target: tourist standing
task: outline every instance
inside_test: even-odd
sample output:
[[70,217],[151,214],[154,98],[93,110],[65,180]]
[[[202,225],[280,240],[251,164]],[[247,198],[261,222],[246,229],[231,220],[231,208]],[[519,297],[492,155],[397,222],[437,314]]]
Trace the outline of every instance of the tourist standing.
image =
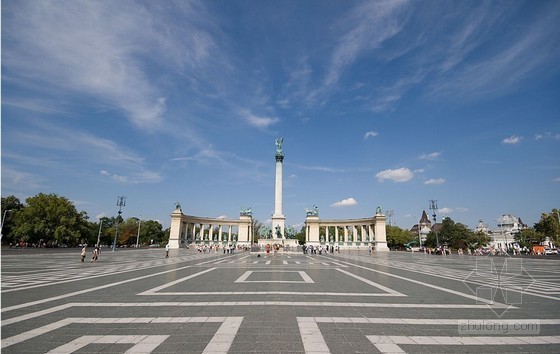
[[92,257],[91,262],[97,262],[100,251],[100,250],[99,246],[96,245],[93,250],[92,253]]
[[166,253],[165,258],[169,258],[169,256],[170,246],[168,242],[165,247],[165,249]]
[[86,246],[83,246],[82,250],[81,251],[81,262],[84,262],[86,255]]

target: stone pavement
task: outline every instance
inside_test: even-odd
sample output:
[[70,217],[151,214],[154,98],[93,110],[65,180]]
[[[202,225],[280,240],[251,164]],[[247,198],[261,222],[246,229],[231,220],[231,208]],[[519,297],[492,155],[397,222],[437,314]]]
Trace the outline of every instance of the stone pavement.
[[395,252],[385,254],[349,253],[315,255],[292,254],[262,255],[247,252],[202,254],[194,250],[172,250],[166,260],[163,249],[103,251],[97,263],[79,262],[79,249],[57,250],[3,250],[1,260],[1,353],[414,353],[465,353],[560,352],[560,257],[509,257],[441,256]]

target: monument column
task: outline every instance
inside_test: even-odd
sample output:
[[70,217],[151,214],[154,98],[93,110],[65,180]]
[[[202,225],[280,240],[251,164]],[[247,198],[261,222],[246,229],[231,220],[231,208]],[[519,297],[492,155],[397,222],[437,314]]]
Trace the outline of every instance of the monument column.
[[389,248],[387,247],[386,234],[386,217],[382,214],[380,206],[378,207],[374,218],[375,247],[376,251],[380,251],[382,252],[389,251]]
[[[275,192],[275,208],[274,213],[272,217],[272,225],[273,239],[278,238],[284,239],[285,221],[285,217],[282,210],[282,173],[284,154],[283,156],[282,148],[283,138],[279,138],[281,139],[276,139],[276,152],[275,156],[276,164]],[[280,232],[280,236],[279,238],[276,232],[278,227]]]

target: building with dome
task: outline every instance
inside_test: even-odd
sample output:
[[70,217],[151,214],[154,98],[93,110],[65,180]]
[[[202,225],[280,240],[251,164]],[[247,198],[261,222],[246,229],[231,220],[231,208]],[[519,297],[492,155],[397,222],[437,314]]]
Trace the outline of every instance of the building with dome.
[[497,229],[491,231],[489,234],[491,236],[492,240],[490,245],[495,248],[506,250],[509,248],[513,248],[515,241],[515,236],[518,232],[527,228],[527,225],[523,223],[520,218],[511,214],[505,214],[497,219]]

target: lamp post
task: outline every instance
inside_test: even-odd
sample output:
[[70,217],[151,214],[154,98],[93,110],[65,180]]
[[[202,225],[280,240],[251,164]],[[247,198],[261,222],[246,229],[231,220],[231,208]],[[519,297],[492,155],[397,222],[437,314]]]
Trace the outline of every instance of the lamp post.
[[139,217],[138,222],[138,231],[137,233],[136,248],[140,247],[139,246],[139,240],[140,230],[141,224],[141,220]]
[[113,247],[113,251],[117,251],[116,250],[117,245],[116,245],[118,233],[118,227],[119,221],[122,211],[122,207],[126,205],[126,197],[122,196],[118,196],[120,197],[117,197],[117,201],[116,205],[119,206],[118,216],[116,222],[116,227],[114,240]]
[[100,239],[103,222],[103,219],[100,219],[100,225],[98,235],[96,246],[99,247],[100,243]]
[[4,225],[7,213],[13,211],[11,210],[6,209],[4,211],[0,225],[0,238],[1,240],[3,233],[2,235],[3,225]]

